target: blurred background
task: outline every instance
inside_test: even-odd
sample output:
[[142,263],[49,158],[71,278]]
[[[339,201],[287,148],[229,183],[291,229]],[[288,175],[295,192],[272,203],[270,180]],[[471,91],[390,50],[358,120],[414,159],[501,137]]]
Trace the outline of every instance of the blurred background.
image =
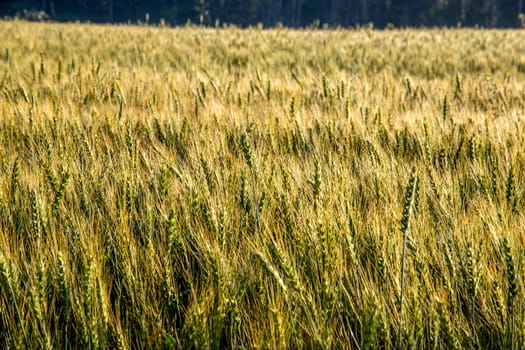
[[0,17],[18,17],[30,20],[85,21],[108,23],[144,23],[174,25],[184,24],[189,21],[210,26],[228,24],[243,26],[262,24],[266,26],[275,26],[280,24],[291,27],[319,26],[342,27],[373,25],[378,28],[412,26],[468,26],[516,28],[522,26],[525,21],[524,12],[525,0],[326,0],[91,0],[0,0]]

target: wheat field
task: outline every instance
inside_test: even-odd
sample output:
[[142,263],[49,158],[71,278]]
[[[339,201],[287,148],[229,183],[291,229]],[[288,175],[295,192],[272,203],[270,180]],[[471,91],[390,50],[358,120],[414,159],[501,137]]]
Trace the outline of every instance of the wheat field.
[[525,31],[456,29],[342,30],[235,28],[108,26],[0,21],[0,338],[0,348],[45,349],[172,349],[393,349],[525,348],[525,266]]

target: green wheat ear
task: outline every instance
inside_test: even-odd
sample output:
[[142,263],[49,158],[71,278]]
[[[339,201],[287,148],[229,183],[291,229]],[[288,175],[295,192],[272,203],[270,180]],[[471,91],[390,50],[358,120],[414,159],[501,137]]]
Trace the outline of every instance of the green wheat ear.
[[504,257],[505,265],[505,270],[507,281],[508,292],[507,293],[507,308],[509,315],[507,316],[511,319],[509,321],[510,339],[510,349],[514,349],[515,335],[515,321],[516,315],[515,304],[515,300],[518,294],[518,284],[517,273],[513,254],[512,253],[510,243],[508,237],[503,237],[500,242],[502,251]]
[[403,318],[403,307],[404,289],[406,252],[408,232],[410,227],[410,218],[415,207],[416,207],[418,192],[418,184],[419,180],[417,174],[416,168],[414,166],[411,171],[408,183],[406,188],[401,223],[401,231],[403,236],[401,265],[400,288],[399,315],[400,315],[399,338],[399,346],[402,346]]
[[312,179],[311,182],[313,189],[314,209],[317,209],[321,196],[321,167],[319,161],[320,160],[316,160],[315,165],[315,171]]
[[463,274],[466,279],[466,287],[467,291],[471,298],[471,306],[470,317],[471,323],[474,323],[475,315],[475,310],[476,300],[479,281],[479,268],[477,260],[473,252],[472,248],[469,243],[467,247],[465,260],[463,263]]
[[290,117],[293,118],[295,117],[296,111],[296,105],[295,98],[293,95],[290,102],[289,113]]
[[455,89],[454,96],[456,99],[460,99],[461,98],[462,90],[462,86],[459,74],[456,74],[455,81]]
[[63,68],[63,64],[62,59],[59,58],[57,68],[56,80],[60,82],[62,79]]
[[253,169],[253,156],[250,143],[249,131],[247,131],[241,134],[241,149],[242,151],[247,164],[250,169]]
[[446,310],[444,304],[440,301],[438,301],[438,310],[439,318],[442,330],[444,334],[447,348],[453,350],[457,349],[461,349],[461,345],[456,335],[454,326],[452,323],[448,314],[448,310]]
[[59,251],[57,259],[57,273],[58,295],[57,300],[62,312],[65,316],[66,321],[69,317],[70,303],[69,290],[69,286],[66,273],[66,268],[62,252]]
[[513,214],[517,212],[516,187],[515,183],[516,183],[514,171],[513,166],[511,166],[509,170],[506,182],[506,190],[505,192],[507,205],[510,210]]
[[14,307],[16,314],[17,320],[22,331],[25,344],[28,345],[28,339],[26,333],[25,328],[20,309],[18,305],[17,299],[18,291],[15,284],[11,273],[6,260],[2,252],[0,252],[0,285],[4,291],[5,294],[7,294],[7,298]]
[[61,203],[65,194],[66,187],[68,182],[71,175],[71,174],[68,169],[63,176],[62,179],[55,192],[55,197],[52,206],[52,210],[55,216],[58,214],[58,211]]
[[41,224],[42,222],[40,210],[38,198],[36,190],[32,190],[30,199],[31,205],[31,221],[33,233],[35,236],[38,245],[40,244],[41,236]]
[[405,236],[409,229],[410,217],[414,209],[416,201],[417,201],[418,185],[419,180],[417,174],[415,167],[413,167],[410,174],[409,181],[406,188],[404,201],[403,206],[403,212],[401,222],[401,231],[403,234]]
[[447,96],[445,96],[443,100],[442,107],[442,118],[444,121],[447,120],[448,115],[449,111],[449,107],[447,99]]
[[322,78],[322,82],[323,96],[324,98],[328,98],[330,93],[329,90],[328,84],[327,80],[326,75],[323,74]]
[[20,158],[18,157],[14,160],[11,176],[11,193],[14,199],[15,193],[19,185],[20,175]]

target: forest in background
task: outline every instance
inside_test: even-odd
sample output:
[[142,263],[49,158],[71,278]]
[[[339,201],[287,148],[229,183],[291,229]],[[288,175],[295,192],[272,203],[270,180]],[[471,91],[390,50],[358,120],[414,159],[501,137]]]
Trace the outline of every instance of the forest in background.
[[19,17],[29,19],[48,19],[58,21],[86,21],[104,23],[118,23],[137,22],[162,23],[173,25],[185,24],[189,21],[206,25],[221,25],[225,23],[246,26],[260,24],[267,26],[275,26],[280,24],[291,27],[318,26],[338,26],[349,27],[372,24],[379,28],[396,27],[469,26],[515,28],[523,25],[524,0],[354,0],[332,0],[326,1],[312,0],[123,0],[2,0],[0,4],[0,17]]

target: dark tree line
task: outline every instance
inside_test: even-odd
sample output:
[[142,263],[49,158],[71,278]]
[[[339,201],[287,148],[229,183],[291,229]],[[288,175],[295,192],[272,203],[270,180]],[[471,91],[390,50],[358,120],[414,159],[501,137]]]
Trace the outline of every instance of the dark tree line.
[[464,26],[503,27],[520,27],[520,14],[525,11],[525,0],[340,0],[0,0],[0,16],[15,16],[28,17],[42,11],[53,20],[62,21],[124,22],[137,21],[156,23],[162,20],[173,25],[190,22],[212,25],[219,23],[231,23],[244,26],[262,23],[266,26],[281,24],[292,27],[313,25],[348,26],[364,25],[372,23],[377,27],[383,28],[389,26],[455,26],[459,24]]

